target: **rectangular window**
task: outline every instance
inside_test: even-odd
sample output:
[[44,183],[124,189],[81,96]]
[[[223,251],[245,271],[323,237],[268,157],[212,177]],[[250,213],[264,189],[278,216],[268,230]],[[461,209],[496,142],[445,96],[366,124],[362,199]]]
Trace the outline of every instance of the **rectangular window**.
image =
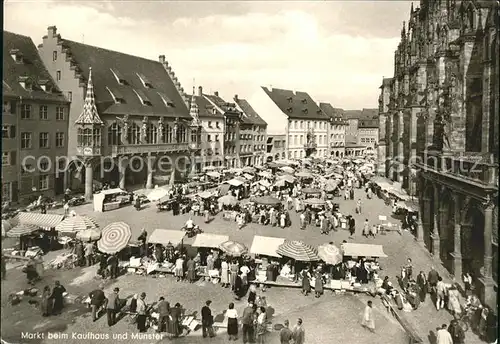
[[60,132],[57,132],[56,135],[56,139],[55,146],[59,148],[64,147],[64,133]]
[[39,110],[39,115],[41,120],[48,120],[48,107],[45,105],[40,105]]
[[7,125],[3,125],[2,128],[2,138],[7,139],[16,137],[15,136],[15,126]]
[[219,135],[215,135],[215,142],[219,142]]
[[21,119],[31,119],[31,105],[29,104],[22,104],[21,109]]
[[59,81],[61,80],[61,71],[56,71],[56,80]]
[[218,121],[215,122],[216,128],[220,128],[220,125]]
[[40,162],[40,170],[43,172],[48,172],[49,170],[49,163],[46,161],[42,161],[44,162]]
[[49,188],[49,175],[40,175],[39,178],[39,190],[48,190]]
[[21,149],[31,149],[32,147],[32,133],[28,132],[22,132],[21,135]]
[[212,122],[210,121],[208,121],[208,127],[211,128],[212,126]]
[[53,61],[56,61],[57,59],[57,51],[53,51]]
[[70,91],[68,91],[68,97],[67,97],[69,101],[72,101],[72,92]]
[[43,132],[39,134],[39,147],[42,148],[49,148],[49,134],[45,132]]
[[64,119],[64,107],[57,107],[56,110],[56,120],[61,121],[65,120]]
[[207,141],[210,142],[211,142],[211,136],[209,133],[207,136]]
[[2,196],[1,194],[2,201],[12,201],[12,183],[3,183],[2,186]]
[[10,152],[7,152],[3,151],[2,154],[2,166],[9,166],[11,165],[10,156]]

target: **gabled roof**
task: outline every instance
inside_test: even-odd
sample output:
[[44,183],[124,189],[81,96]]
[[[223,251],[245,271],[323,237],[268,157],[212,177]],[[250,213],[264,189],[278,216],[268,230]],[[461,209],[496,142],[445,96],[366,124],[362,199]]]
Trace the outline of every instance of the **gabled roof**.
[[292,119],[326,120],[330,119],[325,115],[321,109],[307,93],[303,92],[273,88],[269,90],[268,88],[262,87],[263,90],[286,116]]
[[219,96],[217,95],[204,95],[204,97],[214,104],[223,111],[224,111],[224,114],[239,114],[239,112],[236,107],[236,104],[229,102],[226,101]]
[[360,120],[365,119],[373,119],[378,117],[378,109],[370,109],[364,108],[361,110],[345,110],[344,113],[344,118],[348,120],[349,119],[356,119]]
[[[10,96],[17,96],[42,100],[47,100],[67,102],[66,98],[62,94],[45,67],[38,53],[37,48],[30,37],[4,31],[3,36],[3,94]],[[32,90],[28,90],[21,86],[19,80],[24,77],[32,82]],[[40,86],[40,84],[44,84],[48,87],[53,89],[46,92]],[[10,53],[19,55],[19,62],[15,61]]]
[[[100,114],[124,114],[146,116],[150,115],[186,118],[190,118],[189,110],[163,64],[157,61],[147,59],[97,47],[68,40],[62,40],[63,48],[67,48],[69,55],[75,62],[84,78],[88,80],[88,69],[92,66],[94,88],[97,107]],[[110,92],[119,94],[123,99],[123,103],[116,103]],[[147,98],[151,105],[144,105],[138,94]],[[151,84],[151,88],[145,87],[142,77],[146,78],[147,82]],[[173,102],[173,106],[165,105],[165,100]],[[123,79],[124,84],[120,84],[118,79]],[[162,94],[169,98],[163,100]]]
[[380,88],[385,87],[390,87],[393,81],[393,78],[383,78],[383,81],[381,86],[380,87]]
[[335,108],[329,103],[320,103],[319,106],[324,113],[329,117],[332,119],[337,120],[343,120],[344,110],[339,108]]
[[238,98],[233,99],[243,112],[242,121],[242,122],[246,124],[252,124],[256,125],[267,126],[267,124],[258,114],[251,106],[247,100]]
[[[199,114],[199,118],[203,118],[208,117],[223,119],[223,114],[220,113],[205,97],[201,96],[194,96],[195,101],[198,108]],[[188,101],[189,106],[191,106],[191,102],[193,98],[194,97],[190,97],[189,96]],[[213,110],[215,109],[216,111]]]
[[379,127],[379,123],[378,119],[360,119],[358,124],[358,128],[377,128]]

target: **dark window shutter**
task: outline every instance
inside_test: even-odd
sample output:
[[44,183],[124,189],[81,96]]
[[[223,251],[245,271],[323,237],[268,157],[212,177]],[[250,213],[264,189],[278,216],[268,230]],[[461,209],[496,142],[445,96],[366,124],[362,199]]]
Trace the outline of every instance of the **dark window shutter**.
[[10,128],[10,135],[9,137],[11,138],[15,138],[16,136],[16,127],[15,125],[11,125]]
[[18,183],[19,182],[15,181],[13,182],[12,183],[12,190],[11,188],[12,196],[12,202],[17,203],[18,201],[18,196],[19,192],[18,187]]
[[10,110],[11,114],[16,114],[17,102],[15,101],[12,101],[10,102],[11,108]]
[[11,151],[10,154],[10,164],[13,166],[17,164],[17,152],[15,151]]

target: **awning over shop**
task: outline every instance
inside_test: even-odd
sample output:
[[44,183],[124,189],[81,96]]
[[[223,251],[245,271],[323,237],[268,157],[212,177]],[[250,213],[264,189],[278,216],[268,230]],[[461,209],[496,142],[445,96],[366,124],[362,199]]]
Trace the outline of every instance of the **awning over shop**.
[[53,214],[46,214],[30,212],[21,212],[13,218],[12,223],[15,226],[20,225],[18,224],[32,225],[44,228],[48,228],[48,229],[56,227],[59,223],[63,221],[64,217],[63,215]]
[[103,195],[110,195],[122,193],[126,193],[126,191],[119,188],[113,188],[115,189],[111,189],[101,190],[99,193]]
[[360,257],[387,257],[383,250],[383,246],[381,245],[367,244],[349,243],[345,243],[342,245],[343,251],[343,256]]
[[229,185],[237,187],[243,185],[244,183],[243,181],[236,179],[232,179],[224,183],[230,184]]
[[170,242],[174,247],[179,245],[182,241],[186,233],[185,231],[177,230],[155,229],[150,236],[148,240],[149,243],[166,245]]
[[229,236],[225,235],[220,235],[208,233],[202,233],[197,235],[192,245],[194,247],[218,248],[219,248],[220,244],[229,240]]
[[7,232],[6,235],[8,237],[15,238],[19,238],[23,236],[32,234],[41,228],[38,227],[40,226],[28,224],[19,224]]
[[206,175],[210,176],[208,177],[218,178],[222,175],[221,174],[215,171],[211,171],[213,172],[207,172]]
[[280,245],[284,243],[285,239],[281,238],[261,236],[255,235],[250,249],[250,253],[274,257],[281,257],[276,251]]

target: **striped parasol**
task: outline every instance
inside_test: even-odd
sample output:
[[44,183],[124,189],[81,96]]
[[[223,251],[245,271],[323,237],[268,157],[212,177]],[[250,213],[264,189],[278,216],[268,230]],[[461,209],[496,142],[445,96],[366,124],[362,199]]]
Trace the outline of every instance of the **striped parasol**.
[[159,200],[168,195],[169,192],[170,191],[165,188],[154,188],[147,196],[147,198],[152,202],[158,201]]
[[276,251],[280,255],[288,257],[298,261],[316,261],[320,259],[317,251],[315,248],[300,241],[291,241],[287,240],[282,244],[280,245]]
[[101,252],[111,254],[119,252],[127,246],[130,240],[131,236],[131,230],[129,225],[124,222],[115,222],[106,226],[103,230],[101,239],[97,242],[98,248]]
[[220,244],[219,248],[225,253],[229,255],[234,257],[238,257],[248,252],[248,248],[245,245],[238,242],[232,241],[227,241]]
[[92,241],[96,241],[100,239],[101,237],[101,232],[100,230],[96,228],[91,228],[93,229],[88,229],[81,231],[77,232],[76,237],[78,239],[85,242]]
[[55,227],[56,231],[63,233],[73,233],[85,230],[90,229],[98,228],[99,226],[96,221],[92,218],[84,215],[77,215],[75,216],[71,216],[67,218],[61,222]]
[[318,247],[318,254],[321,259],[322,260],[326,263],[328,264],[335,265],[341,262],[342,262],[342,254],[339,248],[332,244],[323,244]]
[[39,226],[28,224],[19,224],[6,233],[7,237],[18,238],[25,235],[29,235],[39,230],[40,228]]

